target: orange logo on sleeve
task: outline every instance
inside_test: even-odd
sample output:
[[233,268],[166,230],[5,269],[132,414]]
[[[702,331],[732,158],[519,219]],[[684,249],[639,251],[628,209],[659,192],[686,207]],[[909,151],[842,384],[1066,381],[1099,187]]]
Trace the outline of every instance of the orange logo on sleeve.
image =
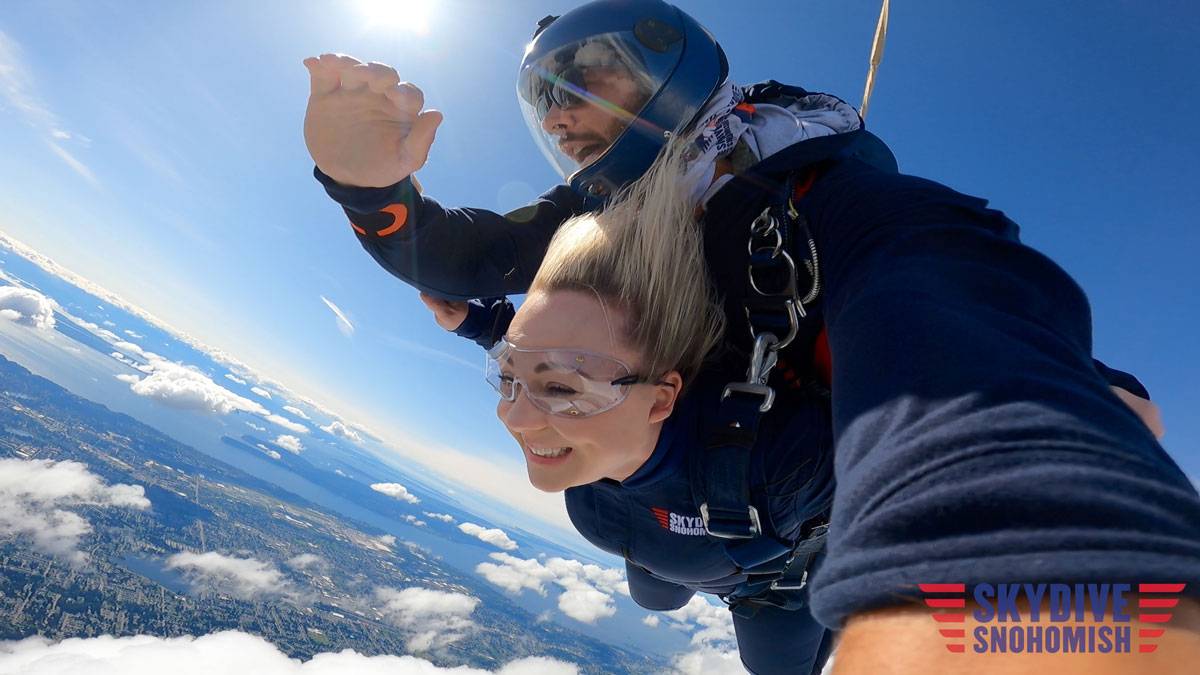
[[400,230],[407,223],[408,210],[405,204],[393,204],[382,209],[382,212],[388,213],[393,216],[393,223],[389,226],[375,233],[380,237],[386,237]]

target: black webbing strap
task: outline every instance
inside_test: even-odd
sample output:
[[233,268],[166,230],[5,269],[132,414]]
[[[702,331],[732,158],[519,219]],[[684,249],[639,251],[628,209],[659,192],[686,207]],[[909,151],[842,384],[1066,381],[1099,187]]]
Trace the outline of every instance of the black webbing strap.
[[702,520],[709,534],[726,539],[744,539],[756,537],[763,531],[757,510],[750,504],[749,481],[750,460],[762,412],[763,396],[751,392],[733,391],[724,396],[713,418],[707,425],[707,441],[704,450],[692,464],[692,482]]

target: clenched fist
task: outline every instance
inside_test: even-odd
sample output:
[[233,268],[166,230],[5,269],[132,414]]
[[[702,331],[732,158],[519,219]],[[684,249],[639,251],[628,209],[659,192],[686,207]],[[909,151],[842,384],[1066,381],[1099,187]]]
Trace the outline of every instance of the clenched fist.
[[325,54],[303,60],[312,81],[304,128],[306,145],[317,166],[326,174],[340,183],[362,187],[384,187],[394,184],[421,168],[425,163],[438,126],[442,120],[442,113],[434,110],[422,111],[424,103],[422,91],[411,83],[401,82],[396,69],[380,63],[364,63],[346,55]]
[[420,299],[434,314],[435,322],[446,331],[454,331],[460,326],[466,318],[469,310],[466,302],[445,300],[433,297],[422,292],[418,295]]

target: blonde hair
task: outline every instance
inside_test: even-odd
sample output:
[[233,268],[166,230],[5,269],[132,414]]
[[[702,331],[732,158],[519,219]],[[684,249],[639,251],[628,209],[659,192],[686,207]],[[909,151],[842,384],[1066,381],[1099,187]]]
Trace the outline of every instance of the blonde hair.
[[530,293],[566,290],[594,292],[603,304],[608,301],[624,310],[627,324],[619,328],[625,344],[642,354],[644,360],[638,374],[653,378],[677,369],[688,384],[697,372],[706,354],[719,342],[724,326],[724,314],[708,279],[699,227],[696,222],[690,191],[681,179],[690,142],[687,135],[674,135],[647,173],[618,193],[602,212],[575,217],[558,228],[531,286]]

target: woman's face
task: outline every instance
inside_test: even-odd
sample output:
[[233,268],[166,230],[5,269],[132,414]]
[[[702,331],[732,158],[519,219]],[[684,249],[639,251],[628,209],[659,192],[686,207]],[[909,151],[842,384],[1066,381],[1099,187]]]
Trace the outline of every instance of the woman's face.
[[[500,401],[496,413],[522,448],[531,484],[543,491],[554,492],[608,478],[624,481],[652,454],[663,421],[670,415],[681,383],[678,373],[672,372],[655,381],[631,386],[624,401],[607,411],[583,418],[548,414],[531,403],[523,387],[519,387],[514,401]],[[616,359],[628,365],[634,375],[649,376],[639,370],[644,359],[624,344],[625,313],[606,302],[603,307],[594,294],[571,291],[531,292],[513,320],[507,334],[507,341],[520,350],[581,350]],[[536,365],[523,360],[514,362],[504,374],[522,380],[533,378]]]

